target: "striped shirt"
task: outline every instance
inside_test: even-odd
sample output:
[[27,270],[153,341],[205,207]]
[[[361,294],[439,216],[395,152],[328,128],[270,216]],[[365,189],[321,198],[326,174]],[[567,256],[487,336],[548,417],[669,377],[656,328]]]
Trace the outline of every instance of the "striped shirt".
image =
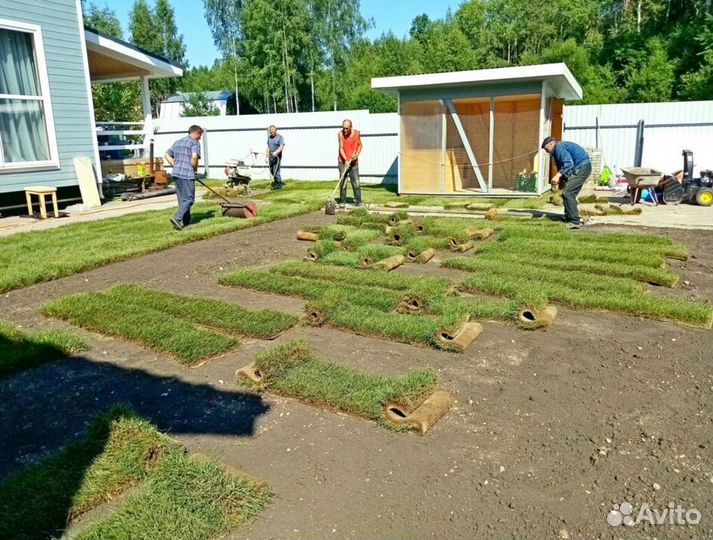
[[192,162],[192,157],[194,153],[201,157],[200,143],[189,135],[178,139],[166,153],[174,159],[173,176],[184,179],[194,180],[196,177]]

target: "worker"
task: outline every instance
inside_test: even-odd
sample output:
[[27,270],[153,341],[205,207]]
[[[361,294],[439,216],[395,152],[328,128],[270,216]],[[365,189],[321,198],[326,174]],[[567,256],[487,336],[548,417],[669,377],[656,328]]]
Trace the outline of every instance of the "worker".
[[197,176],[198,163],[201,157],[200,141],[204,131],[199,125],[191,125],[188,130],[188,135],[176,141],[164,156],[166,160],[173,168],[172,174],[175,184],[178,203],[178,208],[175,214],[169,219],[175,230],[181,230],[191,223],[191,214],[190,210],[195,201],[195,180]]
[[[338,164],[340,179],[344,175],[345,167],[350,164],[349,175],[354,195],[355,206],[360,206],[362,201],[358,165],[358,158],[362,150],[362,146],[360,132],[352,128],[352,123],[350,119],[345,119],[342,124],[342,129],[338,132],[339,151]],[[346,204],[347,189],[346,180],[340,186],[340,204],[343,208]]]
[[269,160],[269,167],[271,176],[273,180],[271,187],[277,190],[282,189],[283,185],[280,169],[285,144],[283,136],[277,133],[277,129],[275,125],[269,125],[269,135],[267,141],[267,156]]
[[586,151],[580,146],[575,143],[567,141],[557,141],[554,137],[548,136],[542,142],[541,147],[554,158],[558,171],[550,181],[553,189],[558,189],[562,182],[564,186],[563,193],[565,220],[569,229],[580,229],[582,225],[577,206],[577,197],[587,179],[590,175],[592,168],[590,159]]

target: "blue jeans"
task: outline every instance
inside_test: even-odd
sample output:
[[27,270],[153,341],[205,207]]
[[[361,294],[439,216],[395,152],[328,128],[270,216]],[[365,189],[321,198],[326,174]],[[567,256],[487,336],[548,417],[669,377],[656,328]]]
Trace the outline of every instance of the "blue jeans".
[[173,217],[185,226],[189,225],[191,221],[191,214],[190,210],[195,201],[195,180],[176,177],[174,177],[178,202],[178,208]]
[[281,159],[276,157],[270,156],[269,161],[270,174],[274,179],[275,184],[282,184],[281,171],[280,172],[281,166]]
[[587,179],[591,175],[592,165],[588,163],[573,172],[573,174],[566,179],[563,194],[565,216],[565,220],[570,223],[579,223],[580,219],[577,202],[577,197]]
[[[354,194],[354,200],[357,205],[361,204],[362,200],[358,164],[352,166],[348,174]],[[347,183],[345,178],[340,187],[340,203],[344,204],[346,202],[347,192]],[[344,174],[344,171],[346,164],[339,161],[338,166],[340,177]]]

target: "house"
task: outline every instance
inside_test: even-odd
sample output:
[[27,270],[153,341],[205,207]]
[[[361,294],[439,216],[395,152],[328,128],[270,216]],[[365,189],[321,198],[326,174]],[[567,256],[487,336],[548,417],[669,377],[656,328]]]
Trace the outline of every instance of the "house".
[[224,91],[216,91],[185,93],[181,92],[169,97],[160,103],[160,118],[178,118],[182,116],[187,102],[191,98],[197,96],[204,96],[206,100],[211,106],[219,111],[219,116],[225,116],[229,114],[234,114],[236,105],[234,92],[222,90]]
[[[149,135],[153,134],[148,82],[150,78],[182,76],[182,70],[165,60],[117,39],[111,38],[84,27],[80,0],[55,0],[51,2],[0,0],[0,88],[0,210],[24,208],[24,188],[34,185],[57,187],[60,201],[78,200],[79,190],[74,158],[90,158],[94,170],[95,182],[99,182],[99,153],[92,98],[91,83],[131,80],[141,80],[144,119],[140,132]],[[145,145],[151,137],[144,137]]]
[[582,99],[582,89],[564,63],[378,78],[372,79],[372,87],[397,95],[400,119],[398,193],[467,195],[482,194],[494,195],[541,194],[548,188],[549,160],[539,146],[545,135],[561,137],[563,101]]

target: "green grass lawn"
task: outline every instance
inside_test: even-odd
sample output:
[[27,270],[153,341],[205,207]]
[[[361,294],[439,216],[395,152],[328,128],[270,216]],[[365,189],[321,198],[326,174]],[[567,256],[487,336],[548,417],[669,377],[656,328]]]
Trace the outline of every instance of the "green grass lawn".
[[175,210],[150,211],[97,221],[73,224],[49,230],[28,232],[0,238],[0,292],[54,279],[86,270],[112,262],[166,249],[178,245],[314,211],[321,206],[315,202],[292,201],[260,205],[258,218],[242,219],[223,217],[218,206],[209,204],[194,205],[194,224],[182,231],[173,230],[168,220]]
[[61,358],[86,350],[88,346],[84,341],[70,333],[57,330],[50,330],[26,333],[22,331],[13,325],[0,321],[0,378]]
[[396,425],[389,422],[384,415],[384,407],[387,402],[400,404],[407,409],[417,406],[436,389],[437,375],[432,370],[422,369],[413,370],[402,376],[387,376],[370,374],[314,355],[306,342],[300,340],[279,345],[257,356],[255,360],[256,367],[263,376],[266,391],[295,398],[373,420],[392,428],[398,429]]
[[295,317],[272,310],[249,311],[237,305],[215,300],[190,297],[152,290],[138,285],[123,284],[103,291],[75,295],[58,299],[45,304],[42,309],[45,315],[63,319],[91,330],[136,341],[151,348],[170,354],[182,363],[189,366],[195,365],[210,357],[238,346],[240,342],[236,335],[271,339],[297,322]]
[[74,538],[130,539],[135,538],[219,538],[255,516],[270,501],[270,491],[264,486],[227,473],[215,462],[190,459],[182,447],[158,431],[150,424],[125,407],[115,407],[108,413],[95,420],[83,437],[67,445],[54,455],[12,475],[0,483],[0,538],[36,540],[60,535],[73,519],[102,504],[113,499],[131,487],[137,487],[136,491],[118,503],[109,513],[85,524]]

